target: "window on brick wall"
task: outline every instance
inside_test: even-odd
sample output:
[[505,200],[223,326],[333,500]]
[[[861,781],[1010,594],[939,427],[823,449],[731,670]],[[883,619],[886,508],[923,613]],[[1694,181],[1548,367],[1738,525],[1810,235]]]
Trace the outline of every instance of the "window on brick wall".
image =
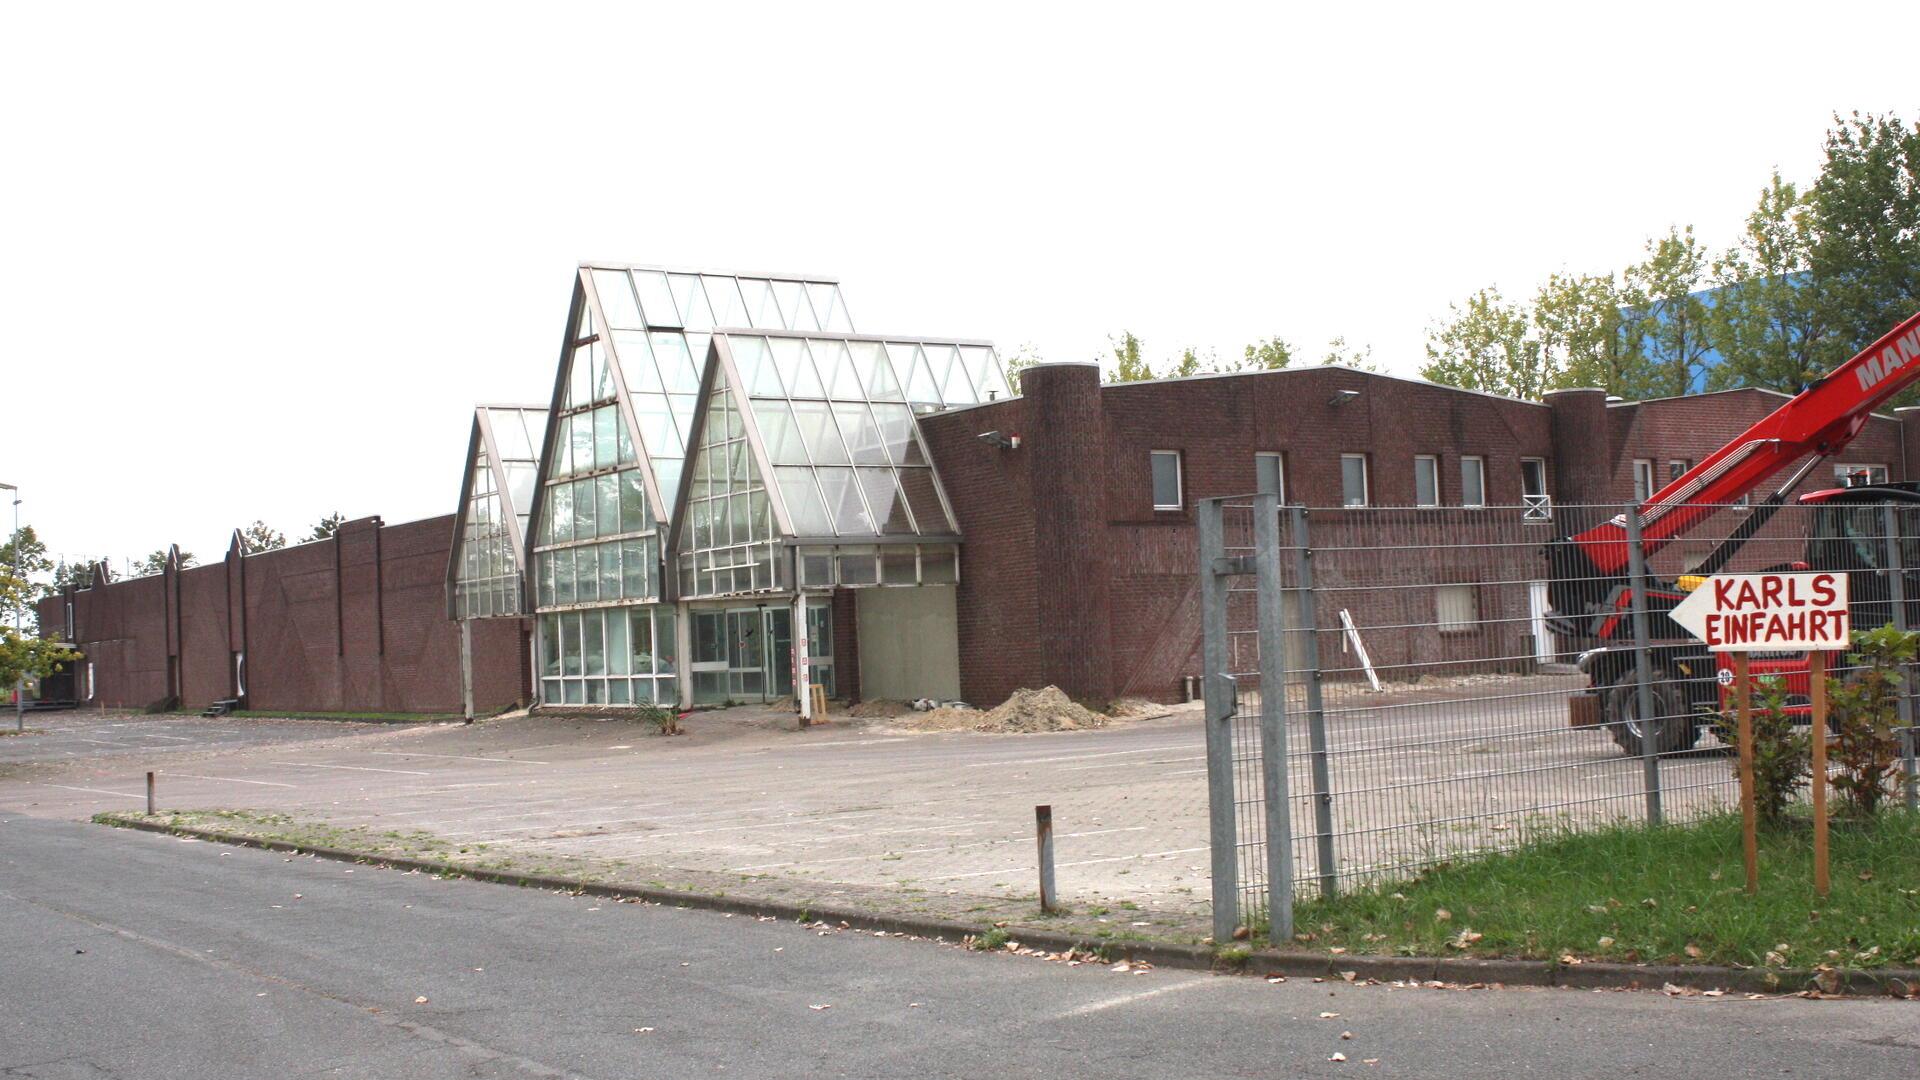
[[1876,464],[1855,463],[1853,464],[1835,464],[1834,469],[1834,478],[1843,486],[1879,485],[1887,483],[1889,474],[1887,465]]
[[1417,455],[1414,459],[1415,505],[1421,507],[1433,507],[1439,505],[1438,475],[1438,458],[1433,455]]
[[1153,508],[1157,510],[1182,510],[1181,454],[1177,451],[1150,450]]
[[1284,461],[1281,454],[1276,452],[1257,452],[1255,455],[1257,492],[1275,494],[1284,505],[1286,499]]
[[1477,588],[1471,584],[1440,585],[1435,589],[1436,621],[1440,633],[1445,634],[1467,633],[1477,629],[1480,619]]
[[1343,495],[1343,506],[1367,506],[1369,501],[1368,468],[1367,456],[1362,454],[1343,454],[1341,458]]
[[1655,490],[1653,461],[1646,459],[1636,459],[1633,464],[1634,500],[1643,503]]
[[1667,479],[1669,483],[1680,478],[1691,467],[1689,461],[1682,459],[1671,459],[1668,463],[1668,472]]
[[1486,505],[1485,486],[1485,464],[1483,458],[1476,456],[1466,456],[1461,458],[1462,486],[1462,507],[1482,507]]

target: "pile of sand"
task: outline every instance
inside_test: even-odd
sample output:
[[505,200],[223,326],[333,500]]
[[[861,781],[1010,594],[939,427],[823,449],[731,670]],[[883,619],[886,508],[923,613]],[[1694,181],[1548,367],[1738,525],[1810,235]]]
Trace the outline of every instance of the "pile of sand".
[[1139,698],[1121,698],[1112,702],[1105,711],[1110,716],[1117,719],[1156,717],[1167,715],[1170,711],[1169,706]]
[[850,717],[866,719],[889,719],[913,713],[915,711],[909,702],[885,699],[874,699],[860,702],[844,710],[844,714]]
[[1038,732],[1074,730],[1103,727],[1111,723],[1111,718],[1078,705],[1056,687],[1048,686],[1038,690],[1019,689],[1005,702],[991,710],[945,707],[898,717],[899,726],[922,731]]

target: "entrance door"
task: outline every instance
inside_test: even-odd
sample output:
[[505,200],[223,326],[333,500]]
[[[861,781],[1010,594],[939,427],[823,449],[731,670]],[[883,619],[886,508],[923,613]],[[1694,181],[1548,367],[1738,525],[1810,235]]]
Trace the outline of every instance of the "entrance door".
[[728,697],[736,701],[764,701],[766,686],[766,651],[767,630],[761,609],[727,611],[728,651]]
[[782,606],[764,609],[767,650],[766,660],[769,691],[767,696],[771,700],[782,700],[793,696],[793,653],[792,614],[790,608]]
[[690,663],[695,701],[702,704],[718,703],[727,699],[729,660],[727,613],[716,611],[693,611],[692,616],[692,655]]

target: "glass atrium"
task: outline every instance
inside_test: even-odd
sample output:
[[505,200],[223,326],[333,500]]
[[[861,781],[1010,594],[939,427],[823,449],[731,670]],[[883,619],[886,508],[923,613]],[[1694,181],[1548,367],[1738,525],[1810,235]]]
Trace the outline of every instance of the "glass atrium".
[[916,424],[915,414],[1006,397],[1009,387],[988,342],[856,336],[839,286],[830,280],[592,264],[579,270],[537,478],[530,480],[532,537],[538,697],[545,704],[608,705],[770,701],[794,696],[794,669],[836,696],[834,656],[833,593],[840,588],[955,584],[959,531]]
[[547,420],[547,410],[533,406],[479,406],[475,411],[449,569],[449,616],[458,619],[522,615],[522,567],[526,566],[525,541]]

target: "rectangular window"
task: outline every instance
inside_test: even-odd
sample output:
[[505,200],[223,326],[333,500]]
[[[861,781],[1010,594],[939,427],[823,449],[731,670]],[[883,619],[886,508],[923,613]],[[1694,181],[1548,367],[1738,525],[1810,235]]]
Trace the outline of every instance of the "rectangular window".
[[1341,458],[1343,493],[1343,505],[1351,507],[1368,505],[1369,494],[1367,457],[1363,454],[1342,454]]
[[1547,497],[1546,461],[1540,458],[1521,458],[1523,495],[1529,499],[1541,499]]
[[1653,461],[1645,459],[1636,459],[1633,463],[1634,502],[1645,502],[1655,491],[1653,484]]
[[1456,634],[1470,632],[1476,629],[1479,621],[1477,590],[1474,585],[1441,585],[1435,589],[1436,607],[1436,621],[1441,634]]
[[1482,507],[1486,506],[1484,459],[1476,456],[1467,456],[1461,458],[1462,488],[1462,505],[1466,507]]
[[1689,461],[1678,459],[1673,459],[1668,461],[1668,481],[1671,482],[1679,479],[1690,467]]
[[1432,455],[1417,455],[1414,459],[1415,505],[1421,507],[1433,507],[1439,505],[1438,475],[1438,458]]
[[1286,499],[1285,486],[1284,461],[1282,455],[1276,452],[1259,452],[1255,454],[1257,492],[1275,494],[1284,505]]
[[1153,508],[1157,510],[1182,510],[1181,454],[1177,451],[1157,451],[1150,451],[1152,483]]
[[1854,463],[1852,464],[1835,464],[1834,469],[1834,478],[1843,486],[1851,487],[1856,486],[1886,484],[1889,477],[1888,467],[1884,465]]

